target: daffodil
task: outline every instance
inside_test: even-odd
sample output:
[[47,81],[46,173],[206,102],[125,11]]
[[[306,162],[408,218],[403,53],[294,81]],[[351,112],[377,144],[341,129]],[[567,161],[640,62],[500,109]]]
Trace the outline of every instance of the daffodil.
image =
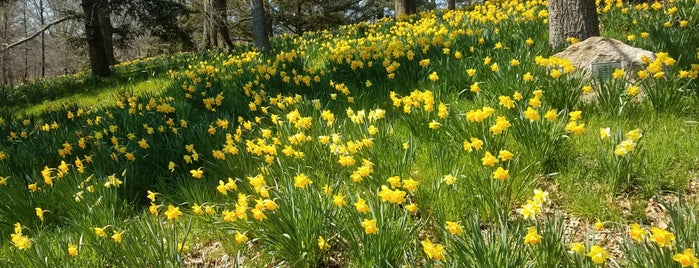
[[501,180],[501,181],[506,179],[510,177],[509,174],[508,170],[501,168],[503,167],[498,167],[493,173],[493,178],[496,179]]
[[190,171],[191,174],[193,178],[200,179],[204,176],[203,175],[204,171],[200,168],[199,169],[191,170]]
[[294,177],[294,187],[300,188],[304,188],[313,183],[313,181],[308,178],[305,174],[302,173]]
[[245,234],[238,231],[236,231],[235,235],[235,239],[236,243],[241,244],[245,243],[248,239],[248,238]]
[[104,227],[95,227],[94,230],[95,234],[100,237],[102,237],[106,236],[106,231],[105,233]]
[[594,224],[594,228],[599,231],[604,229],[604,223],[598,218],[597,218]]
[[699,260],[694,255],[693,249],[689,248],[687,248],[681,253],[675,254],[672,259],[679,263],[682,267],[687,267],[691,266],[696,268],[698,266]]
[[67,251],[69,255],[69,256],[74,257],[78,255],[78,248],[74,245],[69,243],[68,246]]
[[648,233],[646,230],[642,229],[638,223],[634,223],[629,225],[630,229],[629,231],[629,235],[633,240],[641,242],[643,241],[645,237]]
[[463,231],[462,227],[458,222],[446,221],[446,228],[451,234],[455,235],[459,235],[463,233]]
[[317,243],[320,250],[325,250],[330,248],[330,246],[324,238],[323,236],[319,236],[317,240]]
[[120,243],[122,241],[124,232],[119,232],[115,230],[113,230],[113,235],[111,237],[115,243]]
[[378,230],[376,224],[376,219],[370,220],[365,218],[361,224],[361,226],[365,229],[365,233],[368,234],[377,234],[378,232]]
[[442,245],[440,244],[436,244],[432,243],[429,239],[425,239],[427,240],[421,241],[422,247],[423,245],[423,250],[430,259],[436,260],[440,261],[445,259],[444,249]]
[[180,210],[179,207],[176,207],[172,205],[168,205],[168,209],[164,213],[167,217],[168,220],[176,219],[183,214]]
[[491,152],[486,151],[483,158],[481,158],[482,165],[485,166],[489,166],[493,167],[495,164],[499,162],[497,158],[490,153]]
[[651,227],[651,235],[650,240],[654,242],[660,247],[672,247],[673,241],[674,243],[675,238],[674,234],[664,229],[663,229],[656,227]]
[[605,249],[597,245],[593,245],[590,250],[586,256],[590,257],[592,261],[596,264],[602,264],[610,257],[608,253],[607,253]]
[[541,242],[542,236],[540,236],[537,232],[537,231],[536,227],[529,227],[527,233],[524,238],[524,243],[529,245],[532,246],[536,245],[537,243]]
[[333,196],[333,202],[336,206],[341,207],[343,207],[346,203],[345,199],[344,201],[344,195],[343,197],[342,193],[339,193]]
[[365,213],[369,212],[369,206],[367,205],[365,200],[361,198],[359,198],[354,204],[355,208],[361,213]]
[[569,253],[574,254],[584,254],[584,253],[586,250],[584,244],[577,242],[578,243],[574,243],[570,244],[570,248]]

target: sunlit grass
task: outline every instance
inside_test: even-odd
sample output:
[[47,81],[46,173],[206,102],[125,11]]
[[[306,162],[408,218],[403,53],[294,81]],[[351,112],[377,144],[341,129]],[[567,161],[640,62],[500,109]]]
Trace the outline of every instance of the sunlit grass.
[[27,106],[20,106],[14,108],[15,113],[30,116],[36,116],[42,113],[59,111],[67,106],[71,106],[76,105],[83,108],[112,108],[116,106],[116,96],[122,93],[126,93],[136,96],[141,96],[145,94],[156,97],[160,95],[164,89],[168,87],[171,81],[168,77],[162,76],[152,77],[148,79],[135,82],[125,81],[116,81],[112,82],[106,81],[104,87],[95,86],[83,90],[86,92],[79,92],[73,95],[51,100],[46,100],[39,104]]

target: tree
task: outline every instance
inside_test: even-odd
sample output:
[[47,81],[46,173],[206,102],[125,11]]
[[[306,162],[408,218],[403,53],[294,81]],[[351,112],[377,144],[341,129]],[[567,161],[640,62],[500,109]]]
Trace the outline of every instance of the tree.
[[81,4],[84,16],[85,31],[88,48],[88,55],[93,76],[107,76],[111,74],[108,61],[107,54],[105,50],[105,43],[101,29],[99,16],[100,12],[100,7],[102,6],[98,1],[108,1],[106,0],[81,0]]
[[592,36],[599,36],[599,21],[596,9],[595,0],[549,0],[548,4],[549,14],[549,44],[554,48],[559,48],[565,45],[567,38],[572,37],[582,40]]
[[395,0],[395,18],[398,18],[405,15],[409,15],[417,13],[417,1],[415,0]]
[[447,9],[450,10],[454,10],[456,7],[456,1],[454,0],[447,0]]
[[224,44],[231,50],[235,47],[231,38],[227,22],[228,20],[228,6],[226,0],[203,0],[203,7],[204,18],[203,27],[203,32],[204,36],[202,45],[204,49],[209,49],[215,46],[219,46],[219,35],[220,35]]
[[381,6],[372,3],[377,0],[339,0],[335,1],[321,0],[273,0],[271,3],[272,7],[270,11],[273,22],[274,21],[278,31],[290,32],[297,34],[303,34],[304,32],[321,30],[351,23],[365,21],[376,17],[377,13],[376,9]]
[[260,50],[266,54],[270,52],[270,45],[268,29],[267,24],[268,20],[264,9],[263,0],[251,0],[251,5],[252,21],[254,40],[256,45]]

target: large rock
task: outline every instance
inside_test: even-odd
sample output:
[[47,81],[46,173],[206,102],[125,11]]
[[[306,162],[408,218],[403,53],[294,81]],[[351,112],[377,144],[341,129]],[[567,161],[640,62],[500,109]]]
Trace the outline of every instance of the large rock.
[[593,74],[591,69],[594,64],[596,70],[594,75],[598,75],[599,69],[601,68],[618,66],[620,64],[627,73],[634,73],[646,67],[642,60],[643,56],[648,57],[651,61],[656,58],[653,52],[630,46],[618,40],[602,37],[591,37],[583,41],[570,46],[565,50],[554,55],[554,56],[570,60],[577,70],[581,70],[588,75]]

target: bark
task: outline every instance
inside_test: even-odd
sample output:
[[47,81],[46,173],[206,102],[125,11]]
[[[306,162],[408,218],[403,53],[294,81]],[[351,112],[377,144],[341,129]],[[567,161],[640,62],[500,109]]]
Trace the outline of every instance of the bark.
[[252,21],[255,44],[263,53],[268,54],[270,49],[269,33],[267,31],[267,21],[265,12],[262,0],[252,0],[251,5]]
[[395,0],[395,18],[397,19],[402,16],[405,15],[407,15],[407,5],[406,0]]
[[[29,52],[28,45],[26,42],[24,45],[24,69],[23,80],[27,81],[28,77],[28,62]],[[23,19],[24,35],[28,35],[27,16],[27,4],[25,1],[24,6],[23,13]]]
[[215,25],[216,30],[221,36],[222,40],[229,50],[231,50],[235,47],[231,39],[227,22],[228,21],[227,10],[227,0],[213,0],[214,18]]
[[98,13],[100,29],[103,40],[106,57],[107,62],[110,66],[116,63],[114,54],[113,37],[114,29],[112,25],[111,18],[111,13],[109,7],[109,0],[99,0],[98,6],[99,10]]
[[447,0],[447,9],[450,10],[455,10],[456,6],[455,4],[455,0]]
[[[7,52],[6,50],[2,50],[2,86],[3,90],[4,90],[6,85],[9,84],[10,79],[9,78],[9,72],[7,62],[8,58],[7,57]],[[6,37],[5,36],[8,31],[9,25],[9,17],[7,11],[3,12],[3,37]],[[3,93],[4,96],[4,91]]]
[[107,76],[111,74],[104,45],[99,18],[98,0],[81,0],[81,5],[83,10],[85,29],[88,47],[88,52],[90,64],[93,76],[99,76],[97,77]]
[[211,9],[211,0],[204,0],[203,3],[203,14],[204,22],[202,23],[203,27],[203,32],[202,30],[203,36],[202,45],[203,49],[210,49],[212,46],[211,38],[212,40],[211,31],[211,19],[212,21],[210,9]]
[[[45,41],[45,32],[42,31],[40,41],[41,39],[41,77],[43,78],[45,77],[46,65],[46,54],[45,50],[46,46]],[[44,5],[43,0],[39,0],[39,16],[40,24],[43,25],[45,24],[44,11]]]
[[398,18],[404,15],[416,14],[417,10],[417,4],[416,0],[395,0],[395,17]]
[[593,36],[599,36],[599,22],[598,15],[596,11],[595,0],[550,0],[548,5],[549,11],[549,43],[553,48],[557,49],[565,46],[567,37],[574,37],[582,41]]

